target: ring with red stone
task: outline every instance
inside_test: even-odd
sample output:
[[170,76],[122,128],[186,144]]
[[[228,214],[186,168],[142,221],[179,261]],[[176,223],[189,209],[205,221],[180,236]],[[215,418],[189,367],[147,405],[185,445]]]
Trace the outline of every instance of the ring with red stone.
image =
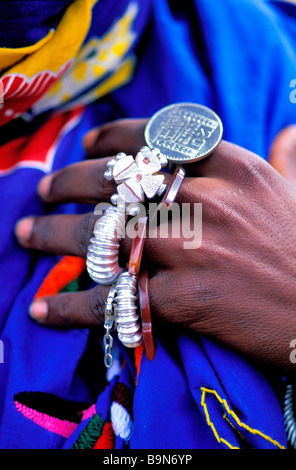
[[104,174],[104,178],[109,181],[114,180],[117,184],[117,194],[112,196],[111,201],[115,206],[119,197],[127,204],[144,202],[145,198],[151,199],[157,196],[161,196],[167,188],[164,182],[164,175],[158,174],[161,169],[167,165],[167,158],[156,149],[145,146],[140,149],[135,158],[131,155],[127,155],[122,152],[116,155],[116,157],[108,162],[107,169]]

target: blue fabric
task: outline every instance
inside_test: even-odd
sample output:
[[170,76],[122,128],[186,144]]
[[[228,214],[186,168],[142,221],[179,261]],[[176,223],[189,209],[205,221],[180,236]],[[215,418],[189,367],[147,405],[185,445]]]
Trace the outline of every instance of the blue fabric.
[[[157,347],[157,353],[154,361],[149,361],[144,357],[141,366],[141,378],[135,392],[134,403],[135,422],[131,442],[131,448],[157,449],[162,448],[172,449],[221,448],[241,447],[268,448],[275,448],[273,443],[260,436],[255,434],[255,430],[279,440],[281,444],[285,445],[281,408],[272,387],[261,373],[237,355],[205,338],[183,333],[166,332],[161,335]],[[229,443],[219,442],[205,420],[205,409],[202,405],[203,388],[214,390],[222,400],[226,400],[229,406],[243,424],[238,426],[232,415],[226,412],[226,416],[240,432],[235,433],[230,425],[226,425],[224,405],[220,403],[215,395],[207,393],[204,398],[209,417],[219,437]],[[240,439],[239,433],[245,438]],[[243,426],[248,426],[252,431]]]
[[[133,50],[137,56],[137,64],[133,78],[130,83],[86,108],[81,119],[59,144],[53,166],[54,170],[85,158],[81,140],[87,130],[104,122],[123,117],[147,117],[161,107],[177,101],[193,101],[209,106],[219,114],[224,124],[224,138],[257,153],[266,160],[273,137],[284,127],[295,122],[295,106],[289,101],[290,81],[296,77],[296,48],[295,7],[289,6],[289,12],[281,2],[265,2],[261,0],[193,0],[181,3],[157,0],[143,3],[134,27],[139,36]],[[143,358],[134,400],[134,424],[130,448],[225,448],[231,446],[266,448],[275,447],[274,441],[286,446],[281,406],[281,377],[271,377],[235,353],[205,338],[174,330],[168,326],[166,334],[159,332],[156,358],[151,362]],[[41,391],[54,394],[66,399],[94,403],[100,398],[86,380],[79,365],[88,343],[88,330],[64,331],[43,327],[30,320],[27,314],[29,305],[46,274],[59,258],[54,256],[28,252],[18,245],[13,235],[15,221],[26,215],[48,213],[51,209],[44,207],[36,195],[36,185],[44,173],[36,168],[20,168],[12,173],[0,177],[2,203],[0,223],[1,242],[0,277],[1,292],[0,313],[1,340],[4,346],[4,363],[0,365],[0,448],[50,448],[69,447],[71,442],[35,424],[16,410],[13,401],[14,394],[24,391]],[[96,30],[99,35],[112,24],[114,17],[124,11],[128,1],[102,0],[95,6],[89,38]],[[38,125],[38,116],[33,123],[23,124],[22,134],[30,134]],[[243,424],[238,424],[231,413],[224,419],[225,402]],[[60,207],[54,211],[74,211],[73,205]],[[17,133],[17,121],[5,126]],[[217,433],[206,419],[205,408]],[[118,436],[116,442],[119,447],[126,445]],[[8,135],[3,127],[1,139],[6,140]],[[134,375],[131,364],[127,362],[130,374]],[[205,388],[218,394],[202,393]]]
[[19,48],[33,45],[47,35],[50,29],[55,29],[67,7],[72,3],[72,0],[45,0],[7,1],[1,1],[0,30],[0,47],[11,48]]

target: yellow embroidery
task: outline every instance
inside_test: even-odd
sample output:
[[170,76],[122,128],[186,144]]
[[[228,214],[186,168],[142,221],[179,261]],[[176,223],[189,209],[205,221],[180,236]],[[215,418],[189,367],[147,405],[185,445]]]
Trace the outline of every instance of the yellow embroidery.
[[133,69],[134,71],[135,62],[133,58],[129,58],[123,63],[117,72],[110,76],[110,78],[106,80],[91,93],[87,94],[83,97],[83,103],[86,104],[100,98],[105,95],[109,93],[128,81],[132,75]]
[[60,78],[59,83],[52,87],[49,91],[33,108],[33,112],[37,114],[51,108],[63,105],[67,106],[67,100],[73,99],[77,96],[82,94],[84,90],[94,88],[74,103],[85,104],[90,103],[90,97],[97,98],[126,83],[131,77],[135,59],[131,55],[127,56],[136,36],[132,29],[133,22],[138,13],[138,3],[132,1],[128,6],[126,11],[122,17],[116,21],[106,33],[100,38],[94,37],[90,39],[77,55],[68,71]]
[[222,399],[219,395],[215,390],[208,389],[204,387],[201,387],[202,392],[201,403],[205,413],[207,423],[211,428],[218,442],[222,442],[230,448],[233,449],[238,449],[238,447],[233,446],[227,441],[218,435],[217,431],[213,423],[211,422],[206,403],[205,402],[205,397],[207,393],[213,394],[226,411],[235,421],[237,425],[254,435],[259,435],[263,438],[270,442],[277,447],[282,449],[286,448],[275,440],[258,430],[250,427],[244,423],[241,422],[238,417],[230,408],[225,399]]
[[87,77],[87,63],[83,62],[77,66],[73,72],[73,75],[76,80],[79,81],[83,82]]

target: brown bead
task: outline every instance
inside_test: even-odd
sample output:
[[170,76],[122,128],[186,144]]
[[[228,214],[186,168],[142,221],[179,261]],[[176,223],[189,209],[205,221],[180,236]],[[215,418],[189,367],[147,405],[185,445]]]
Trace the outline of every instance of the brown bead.
[[137,276],[140,270],[140,266],[146,233],[146,229],[148,217],[140,218],[137,223],[136,228],[138,233],[135,238],[134,238],[130,255],[129,262],[128,270],[131,275]]
[[174,173],[171,181],[162,200],[160,204],[160,207],[165,206],[170,207],[174,202],[176,198],[185,176],[185,170],[181,167],[177,167]]
[[141,316],[143,337],[144,341],[145,353],[148,360],[153,360],[156,350],[156,344],[153,332],[152,319],[150,307],[149,296],[149,287],[148,272],[145,270],[140,273],[138,279],[138,289],[139,305]]

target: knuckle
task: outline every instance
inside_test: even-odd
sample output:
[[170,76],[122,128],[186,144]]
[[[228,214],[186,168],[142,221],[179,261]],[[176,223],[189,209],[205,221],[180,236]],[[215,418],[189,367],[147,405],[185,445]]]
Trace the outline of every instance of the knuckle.
[[232,201],[227,199],[228,198],[219,198],[221,199],[216,201],[216,215],[220,221],[228,222],[233,223],[233,220],[237,218],[238,215],[235,207]]
[[69,322],[70,311],[69,308],[69,304],[66,296],[60,295],[61,296],[56,296],[56,300],[54,312],[51,312],[51,316],[54,317],[54,323],[61,326],[67,326]]
[[81,255],[81,256],[85,257],[87,253],[87,249],[91,238],[92,238],[93,234],[94,226],[99,217],[92,214],[87,214],[87,215],[83,217],[82,221],[78,228],[78,233],[76,238],[78,242],[77,246],[78,250]]
[[266,185],[267,181],[267,175],[266,168],[262,159],[256,158],[248,157],[244,160],[241,160],[237,170],[241,185],[253,190],[257,190],[256,189]]
[[251,159],[246,159],[243,166],[242,176],[244,176],[245,181],[251,181],[256,180],[262,175],[261,166],[258,161]]
[[241,231],[246,229],[247,222],[248,216],[248,207],[234,196],[231,191],[231,196],[227,194],[228,197],[221,197],[214,202],[211,215],[216,227],[217,232],[222,233],[226,229],[231,232],[236,231]]
[[[157,316],[162,321],[171,323],[182,326],[189,326],[192,322],[192,306],[196,300],[196,294],[194,288],[188,288],[188,276],[178,276],[178,289],[174,289],[174,278],[169,274],[162,274],[160,277],[157,275],[150,279],[149,284],[149,292],[151,312]],[[180,292],[187,293],[185,295],[180,296]],[[182,315],[178,314],[182,311]]]
[[111,159],[109,158],[105,159],[104,158],[104,162],[98,160],[98,164],[95,167],[95,169],[92,174],[92,186],[94,189],[94,193],[98,199],[109,197],[116,191],[117,184],[113,181],[107,181],[104,176],[104,174],[107,169],[107,162]]
[[90,320],[92,324],[97,324],[102,323],[104,317],[105,303],[105,296],[104,296],[102,291],[102,287],[98,286],[93,289],[91,294],[89,298],[88,313],[89,320]]
[[34,220],[34,224],[32,233],[30,241],[30,243],[36,247],[36,248],[43,249],[46,251],[50,248],[51,244],[51,238],[50,219],[47,217],[39,217],[41,218],[36,217]]
[[62,171],[52,177],[49,189],[45,197],[46,200],[50,202],[51,201],[62,200],[65,196],[63,184],[62,185],[64,172],[62,169]]
[[[150,305],[152,313],[156,314],[160,319],[170,321],[170,314],[172,298],[175,295],[172,289],[171,278],[165,273],[158,273],[153,276],[149,281],[149,297]],[[166,294],[170,291],[170,295]]]

